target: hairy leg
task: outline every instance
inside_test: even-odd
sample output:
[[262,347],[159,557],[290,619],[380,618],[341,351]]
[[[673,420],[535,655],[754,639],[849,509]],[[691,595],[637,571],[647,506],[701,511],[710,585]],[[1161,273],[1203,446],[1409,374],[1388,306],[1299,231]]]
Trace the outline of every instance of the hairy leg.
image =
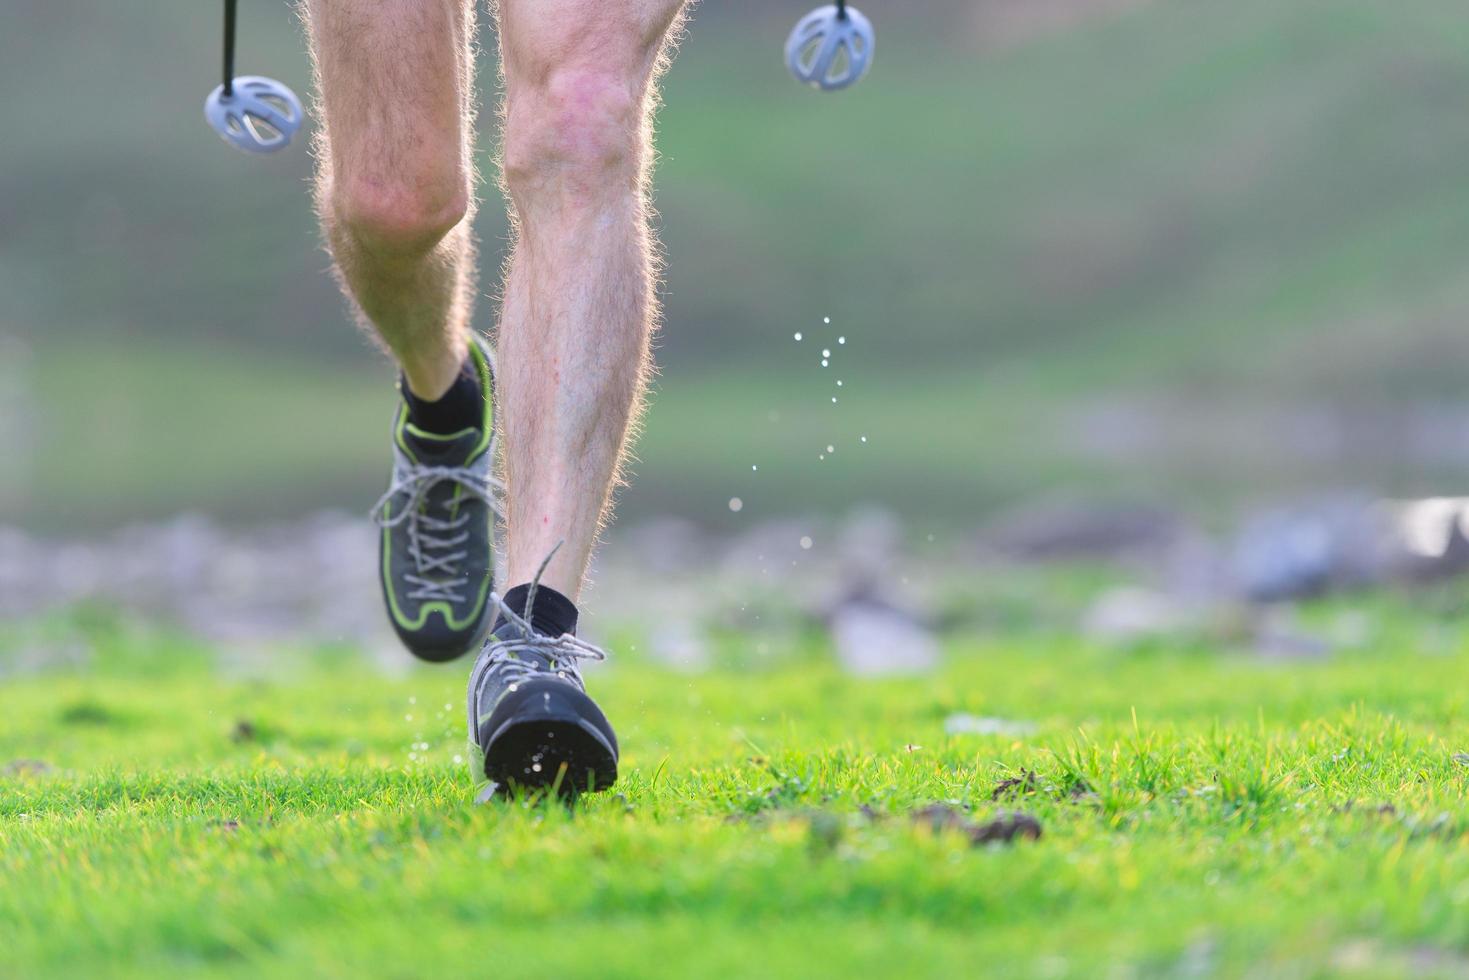
[[473,297],[473,249],[469,218],[472,210],[473,0],[304,0],[323,122],[318,142],[317,206],[341,282],[365,324],[375,331],[397,358],[415,395],[428,400],[439,398],[453,381],[466,354],[467,328]]
[[500,0],[498,15],[504,88],[502,174],[516,236],[507,269],[499,334],[500,388],[508,483],[508,572],[511,585],[528,581],[558,542],[563,543],[542,578],[546,585],[575,598],[609,504],[649,372],[649,342],[657,317],[655,294],[656,257],[646,186],[652,157],[650,124],[656,78],[664,63],[667,38],[675,32],[684,0]]

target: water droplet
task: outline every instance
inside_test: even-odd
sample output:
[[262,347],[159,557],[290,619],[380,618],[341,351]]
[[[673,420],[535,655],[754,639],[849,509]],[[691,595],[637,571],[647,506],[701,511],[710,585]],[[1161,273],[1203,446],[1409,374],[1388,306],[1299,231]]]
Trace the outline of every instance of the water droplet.
[[831,318],[828,316],[823,316],[823,323],[828,324],[831,322]]
[[822,358],[828,358],[831,356],[831,352],[829,348],[822,349]]
[[405,717],[405,721],[409,722],[413,722],[413,715],[408,713]]
[[825,455],[820,453],[818,457],[819,461],[824,461],[825,457]]
[[840,378],[836,381],[836,385],[839,387],[843,386],[843,382]]
[[813,546],[813,540],[808,536],[804,536],[799,540],[800,547],[804,550],[810,550]]
[[826,448],[826,452],[829,454],[834,453],[834,446],[829,444]]
[[542,767],[541,763],[537,762],[532,764],[531,770],[538,773],[542,771]]
[[800,331],[794,332],[794,340],[798,342],[803,339],[803,335]]
[[758,471],[758,466],[756,465],[752,465],[751,469],[753,470],[751,471]]
[[837,397],[833,396],[830,401],[834,404],[836,404],[838,400]]
[[839,336],[838,341],[838,345],[843,345],[847,342],[845,336]]
[[740,497],[731,497],[728,503],[729,510],[736,513],[742,511],[743,503]]
[[826,358],[821,361],[821,366],[824,368],[829,366],[829,362]]
[[866,443],[868,441],[866,435],[862,435],[859,440],[863,443]]
[[459,754],[455,754],[452,758],[453,763],[457,764],[461,764],[463,761],[463,757]]
[[453,710],[451,703],[445,703],[444,708],[445,712]]

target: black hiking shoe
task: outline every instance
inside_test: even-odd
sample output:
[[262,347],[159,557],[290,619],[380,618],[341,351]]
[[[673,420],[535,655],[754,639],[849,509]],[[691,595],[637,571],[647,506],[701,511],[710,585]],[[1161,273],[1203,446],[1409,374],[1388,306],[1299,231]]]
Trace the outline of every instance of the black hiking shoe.
[[394,464],[390,486],[373,511],[381,530],[379,576],[390,619],[399,638],[416,657],[433,662],[452,661],[478,644],[490,622],[495,515],[501,510],[494,494],[503,487],[492,475],[496,442],[493,413],[493,358],[487,346],[475,336],[469,352],[483,385],[485,410],[482,425],[447,435],[432,434],[410,423],[406,404],[400,404],[394,425]]
[[562,796],[609,789],[617,779],[618,746],[616,736],[605,715],[587,694],[577,663],[581,660],[605,660],[605,652],[569,633],[555,638],[536,633],[528,620],[501,605],[504,621],[488,639],[471,673],[468,690],[469,732],[483,755],[483,774],[501,790],[548,788]]

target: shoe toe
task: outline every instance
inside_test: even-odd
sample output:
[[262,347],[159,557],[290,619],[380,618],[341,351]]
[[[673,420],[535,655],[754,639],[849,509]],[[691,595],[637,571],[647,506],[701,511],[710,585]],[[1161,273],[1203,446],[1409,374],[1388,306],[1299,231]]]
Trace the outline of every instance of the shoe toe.
[[541,676],[515,685],[479,725],[478,739],[485,752],[485,775],[493,781],[531,787],[556,786],[561,793],[605,790],[617,780],[618,750],[616,736],[603,712],[587,694],[567,681]]
[[426,617],[422,627],[411,630],[395,625],[395,630],[406,648],[417,658],[428,662],[441,663],[457,659],[477,647],[481,641],[484,626],[483,619],[457,629],[450,626],[443,615],[433,611]]

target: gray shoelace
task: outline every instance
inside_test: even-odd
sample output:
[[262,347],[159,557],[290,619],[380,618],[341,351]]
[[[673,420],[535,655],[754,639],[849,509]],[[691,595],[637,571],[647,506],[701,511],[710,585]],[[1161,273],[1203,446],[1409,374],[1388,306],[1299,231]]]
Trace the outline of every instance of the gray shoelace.
[[[541,578],[553,557],[565,541],[556,544],[543,560],[531,581],[525,604],[526,615],[518,614],[505,603],[499,594],[492,592],[491,599],[497,611],[521,635],[502,639],[494,638],[486,648],[484,656],[485,670],[500,666],[510,681],[509,689],[513,691],[519,682],[549,671],[562,678],[573,679],[584,688],[578,661],[605,661],[608,657],[604,650],[569,633],[554,638],[540,633],[531,625],[535,599]],[[520,657],[522,653],[538,655],[542,660],[527,660]]]
[[[398,474],[372,510],[373,519],[380,527],[393,528],[406,523],[409,541],[409,554],[414,560],[416,572],[403,575],[406,583],[414,587],[406,596],[413,600],[462,602],[465,596],[457,590],[466,584],[460,576],[459,565],[469,554],[462,546],[470,539],[470,532],[466,526],[472,514],[463,511],[456,517],[436,517],[428,511],[436,506],[449,512],[449,501],[435,505],[428,495],[430,490],[443,483],[456,484],[470,495],[483,501],[493,513],[503,519],[504,512],[497,495],[505,490],[504,484],[492,476],[479,474],[464,467],[410,465]],[[408,496],[403,506],[391,517],[386,516],[388,506],[395,496],[406,492]]]
[[[514,690],[518,683],[551,670],[559,677],[573,679],[584,687],[578,661],[606,661],[607,653],[595,645],[569,633],[551,637],[536,631],[527,616],[521,616],[505,604],[501,596],[492,592],[491,598],[500,616],[519,631],[519,636],[493,640],[486,649],[486,665],[501,667],[510,681],[510,690]],[[533,609],[534,594],[533,590],[527,601],[527,610]],[[537,655],[540,661],[521,658],[521,654]]]

